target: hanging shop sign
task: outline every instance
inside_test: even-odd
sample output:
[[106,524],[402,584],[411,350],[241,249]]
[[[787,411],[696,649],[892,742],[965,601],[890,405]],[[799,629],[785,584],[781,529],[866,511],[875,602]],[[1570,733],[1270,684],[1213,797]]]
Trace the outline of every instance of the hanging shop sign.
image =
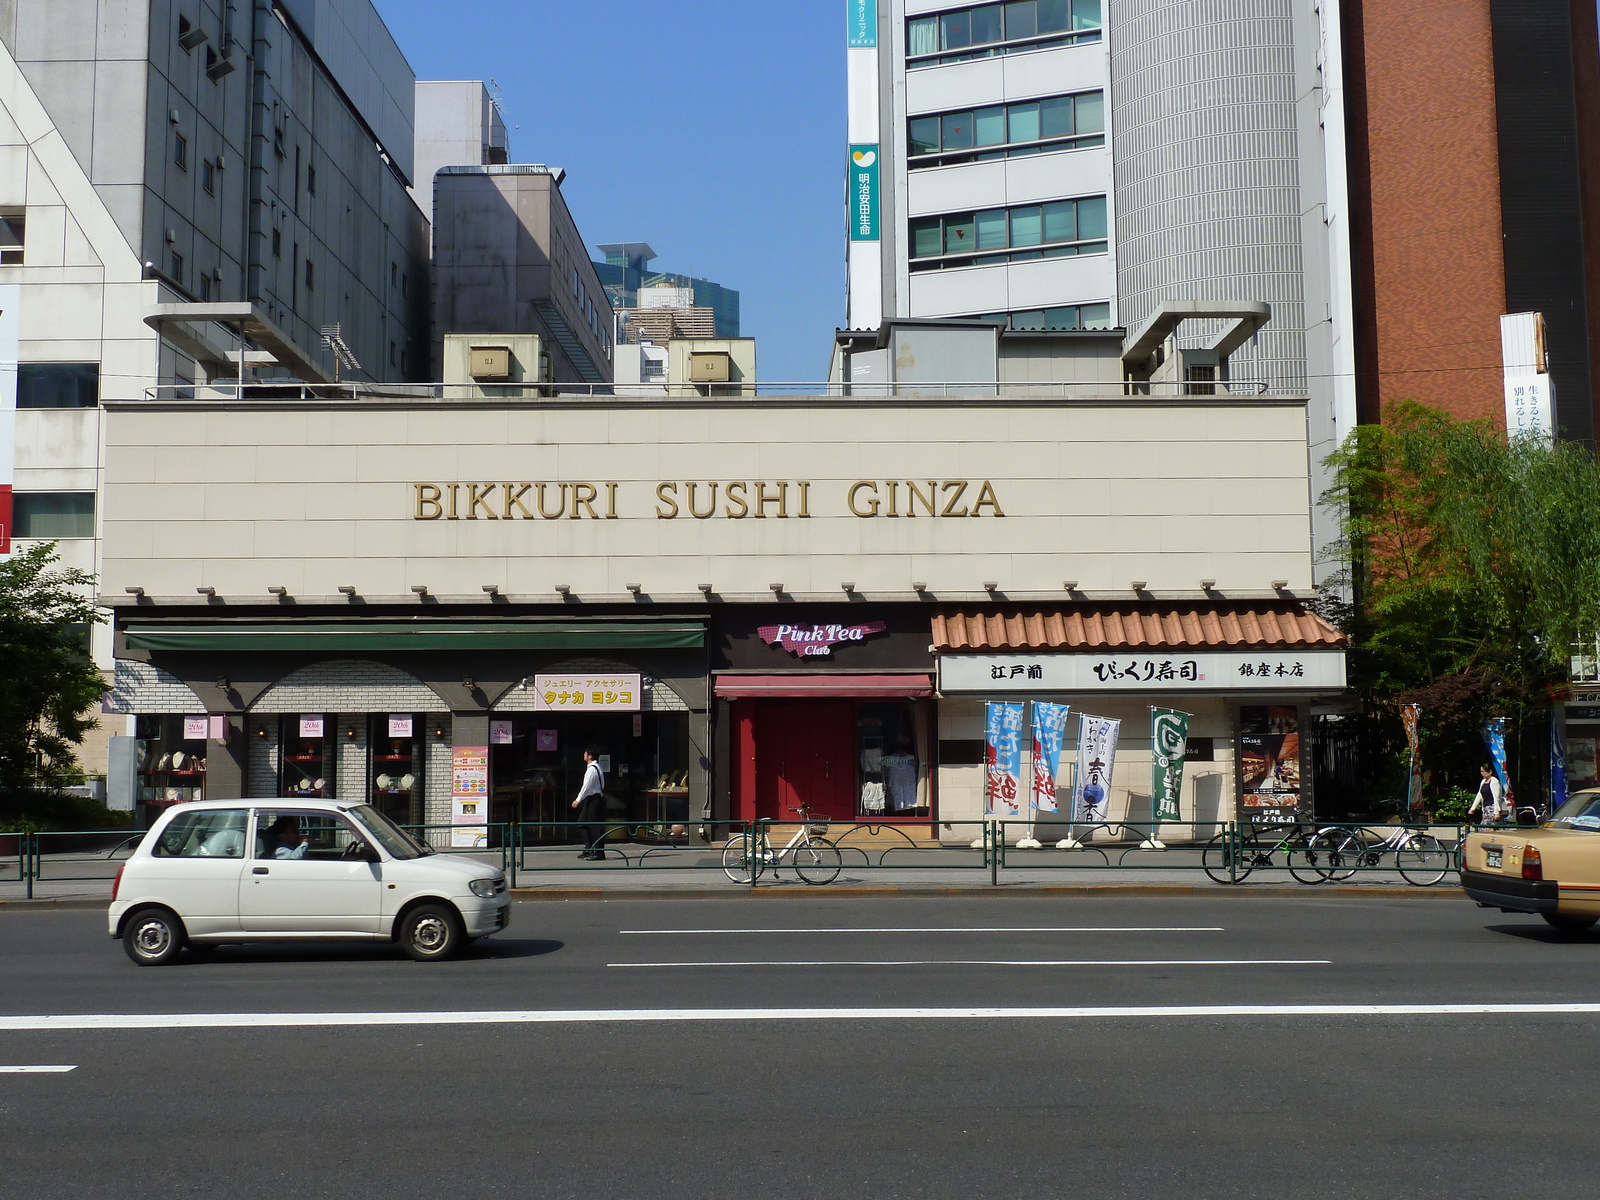
[[849,148],[851,241],[879,241],[879,144],[852,144]]
[[1107,818],[1110,792],[1120,731],[1120,720],[1080,714],[1080,730],[1073,786],[1073,819],[1079,821],[1102,821]]
[[1057,788],[1056,784],[1069,709],[1069,705],[1040,701],[1033,704],[1033,807],[1038,811],[1058,812]]
[[875,48],[877,44],[877,0],[847,0],[847,47],[852,48]]
[[1022,740],[1024,704],[1020,702],[992,702],[987,705],[986,722],[986,762],[985,813],[991,816],[1014,817],[1020,812]]
[[536,711],[636,712],[641,710],[642,682],[640,673],[602,675],[580,674],[539,674],[534,679],[534,707]]
[[1072,654],[945,654],[939,659],[940,691],[945,694],[1047,693],[1080,691],[1171,692],[1196,691],[1255,691],[1289,689],[1333,689],[1345,687],[1345,654],[1341,651],[1310,651],[1300,652],[1259,651],[1124,655]]
[[868,636],[887,632],[887,624],[881,620],[853,625],[827,624],[784,624],[760,626],[757,631],[759,637],[769,645],[779,646],[798,657],[830,657],[833,646],[862,641]]

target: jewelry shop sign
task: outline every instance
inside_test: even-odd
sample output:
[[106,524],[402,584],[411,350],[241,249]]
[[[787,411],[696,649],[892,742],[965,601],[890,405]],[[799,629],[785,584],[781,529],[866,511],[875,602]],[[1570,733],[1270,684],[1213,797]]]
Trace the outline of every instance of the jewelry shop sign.
[[541,711],[636,712],[641,711],[642,677],[637,672],[603,675],[577,674],[539,674],[534,677],[534,710]]
[[947,694],[1053,693],[1111,691],[1136,692],[1236,691],[1338,689],[1346,686],[1345,656],[1342,651],[1290,651],[1167,652],[1111,655],[1070,653],[968,654],[942,655],[939,661],[940,692]]

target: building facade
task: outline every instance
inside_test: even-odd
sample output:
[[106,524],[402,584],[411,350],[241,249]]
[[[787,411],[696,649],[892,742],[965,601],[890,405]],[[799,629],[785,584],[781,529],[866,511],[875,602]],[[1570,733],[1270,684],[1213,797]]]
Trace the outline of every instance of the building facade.
[[[1321,463],[1356,422],[1351,292],[1338,7],[1305,0],[1270,0],[1226,13],[1201,0],[1034,0],[1006,5],[945,3],[940,0],[847,0],[848,114],[848,326],[874,329],[886,318],[987,317],[1021,330],[1144,329],[1172,303],[1225,306],[1245,298],[1269,305],[1272,321],[1232,351],[1233,379],[1308,395],[1316,495],[1329,483]],[[1223,327],[1215,320],[1195,320],[1179,333],[1178,349],[1205,352]],[[1336,536],[1330,513],[1315,514],[1318,545]]]
[[[136,719],[119,793],[150,812],[190,795],[328,795],[366,799],[407,820],[479,830],[515,820],[562,841],[585,745],[597,744],[608,767],[611,818],[644,823],[787,816],[801,802],[842,821],[901,823],[923,836],[969,841],[981,816],[982,703],[995,698],[1053,698],[1128,722],[1111,807],[1137,820],[1151,761],[1138,722],[1151,703],[1186,708],[1209,757],[1192,771],[1183,820],[1215,823],[1249,807],[1310,808],[1296,734],[1315,708],[1343,695],[1342,638],[1301,603],[1312,587],[1305,398],[1132,398],[1111,389],[1071,399],[1022,388],[1004,396],[540,396],[243,400],[178,398],[109,403],[106,601],[116,614],[116,708]],[[1261,737],[1272,739],[1272,784],[1259,769]]]
[[648,266],[657,256],[651,247],[644,243],[609,243],[597,247],[605,257],[604,262],[596,261],[594,266],[605,287],[614,309],[623,312],[641,307],[641,290],[656,288],[684,289],[688,294],[687,302],[677,307],[708,309],[714,324],[707,336],[723,339],[740,337],[740,293],[710,280],[677,273],[651,271]]
[[[393,380],[425,373],[427,354],[427,229],[410,197],[412,72],[369,0],[136,0],[15,0],[0,7],[0,422],[0,492],[14,491],[0,522],[13,547],[59,539],[64,564],[99,572],[104,480],[102,399],[138,398],[151,388],[266,382],[275,378]],[[111,668],[111,632],[100,628],[93,643],[97,662]],[[348,357],[338,364],[321,331],[336,326]],[[84,754],[93,771],[100,757],[93,746]]]

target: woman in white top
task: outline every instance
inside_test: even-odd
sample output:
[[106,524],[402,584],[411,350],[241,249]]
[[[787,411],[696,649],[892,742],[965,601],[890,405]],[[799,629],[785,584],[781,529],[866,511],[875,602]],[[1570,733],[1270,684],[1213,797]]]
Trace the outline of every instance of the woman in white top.
[[1468,812],[1473,813],[1482,812],[1482,820],[1484,824],[1496,823],[1502,820],[1506,814],[1504,802],[1504,788],[1490,764],[1483,764],[1480,769],[1481,778],[1475,799]]

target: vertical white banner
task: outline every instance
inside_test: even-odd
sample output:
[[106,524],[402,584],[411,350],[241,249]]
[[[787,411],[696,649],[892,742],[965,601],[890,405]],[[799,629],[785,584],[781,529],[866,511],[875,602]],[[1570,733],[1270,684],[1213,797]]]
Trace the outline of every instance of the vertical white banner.
[[20,284],[0,284],[0,557],[11,553],[14,512],[13,490],[15,457],[15,420],[18,360]]
[[1085,715],[1081,715],[1077,760],[1074,777],[1073,804],[1073,820],[1088,822],[1103,821],[1108,817],[1110,791],[1121,720]]

